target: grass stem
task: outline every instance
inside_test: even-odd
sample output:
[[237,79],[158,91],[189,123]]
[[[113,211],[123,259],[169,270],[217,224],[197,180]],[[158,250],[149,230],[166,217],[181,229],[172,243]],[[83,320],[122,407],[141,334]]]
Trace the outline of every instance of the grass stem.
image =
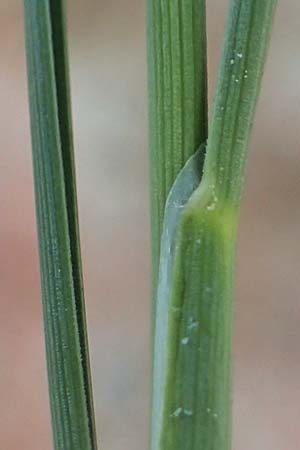
[[212,117],[202,178],[195,168],[197,155],[191,158],[177,178],[168,198],[165,212],[157,298],[154,358],[152,441],[151,450],[231,450],[231,376],[233,309],[233,281],[234,275],[236,238],[248,143],[264,65],[277,0],[231,0],[230,13]]

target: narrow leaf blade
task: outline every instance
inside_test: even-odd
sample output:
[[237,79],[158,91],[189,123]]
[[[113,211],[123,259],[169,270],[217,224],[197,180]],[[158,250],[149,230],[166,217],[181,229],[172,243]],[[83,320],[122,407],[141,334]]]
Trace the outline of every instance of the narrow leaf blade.
[[[96,443],[90,386],[88,352],[86,334],[78,232],[75,182],[69,101],[67,67],[63,29],[62,5],[61,1],[33,0],[25,0],[25,17],[32,140],[36,201],[39,242],[47,360],[54,443],[57,450],[96,450]],[[58,56],[59,46],[61,52]]]

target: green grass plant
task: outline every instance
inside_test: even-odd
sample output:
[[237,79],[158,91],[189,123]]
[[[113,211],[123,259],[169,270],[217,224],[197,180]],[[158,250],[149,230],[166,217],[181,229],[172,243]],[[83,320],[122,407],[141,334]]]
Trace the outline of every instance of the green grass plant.
[[[152,250],[153,310],[153,385],[151,450],[231,450],[233,296],[236,242],[249,139],[262,77],[276,4],[276,0],[231,0],[224,46],[210,122],[208,127],[206,0],[148,0],[148,38]],[[36,204],[47,362],[54,445],[56,450],[97,450],[83,287],[78,219],[64,4],[63,0],[24,0],[29,94]]]

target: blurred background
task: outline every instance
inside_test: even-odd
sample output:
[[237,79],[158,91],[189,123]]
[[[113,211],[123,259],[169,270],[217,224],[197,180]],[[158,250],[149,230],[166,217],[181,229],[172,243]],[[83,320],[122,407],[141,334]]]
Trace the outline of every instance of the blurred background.
[[[149,320],[150,314],[149,285],[149,241],[145,2],[136,0],[74,0],[68,2],[69,39],[82,246],[99,439],[103,450],[147,450],[149,409]],[[300,277],[300,52],[300,4],[298,0],[286,0],[279,3],[274,33],[253,133],[241,222],[238,255],[236,310],[234,411],[234,450],[300,450]],[[0,0],[0,320],[0,450],[52,450],[46,379],[33,192],[24,46],[22,1]],[[214,87],[228,1],[210,0],[208,4],[210,93]]]

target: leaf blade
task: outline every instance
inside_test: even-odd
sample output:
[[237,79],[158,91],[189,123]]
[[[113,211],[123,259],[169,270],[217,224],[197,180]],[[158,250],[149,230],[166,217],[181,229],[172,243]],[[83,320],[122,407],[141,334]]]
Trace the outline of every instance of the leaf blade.
[[[56,449],[73,450],[96,450],[96,442],[93,413],[90,399],[92,394],[89,379],[89,366],[86,336],[77,217],[77,211],[72,141],[71,120],[69,103],[67,64],[65,58],[66,47],[62,27],[53,34],[53,8],[57,7],[55,23],[62,26],[62,5],[61,1],[25,0],[25,16],[29,91],[33,156],[42,286],[48,375],[54,442]],[[59,58],[54,50],[60,45],[63,51]],[[57,60],[64,64],[58,69]],[[67,125],[63,132],[62,125]],[[60,76],[56,73],[61,70]]]
[[90,367],[90,360],[88,348],[88,341],[83,282],[79,228],[77,197],[76,176],[74,156],[71,103],[68,56],[66,29],[65,19],[66,15],[65,10],[65,5],[63,0],[57,0],[50,3],[50,8],[52,31],[54,61],[56,82],[58,113],[62,151],[62,155],[65,184],[66,203],[68,218],[70,247],[71,251],[73,277],[80,345],[81,350],[87,403],[89,420],[89,425],[91,429],[91,438],[93,442],[93,446],[97,448],[96,435],[96,430],[92,389],[92,383]]

